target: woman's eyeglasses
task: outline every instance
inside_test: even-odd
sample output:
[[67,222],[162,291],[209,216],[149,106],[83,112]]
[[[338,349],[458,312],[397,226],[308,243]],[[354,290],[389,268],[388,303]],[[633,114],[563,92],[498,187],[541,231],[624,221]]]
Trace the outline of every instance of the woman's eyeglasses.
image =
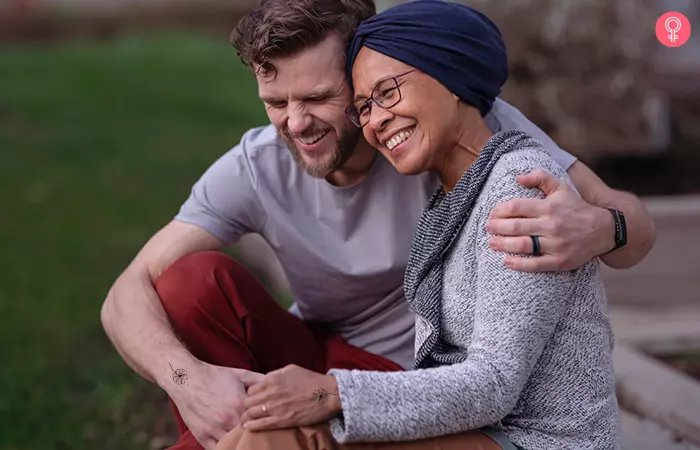
[[374,103],[381,108],[388,109],[396,105],[401,99],[401,93],[399,87],[398,78],[402,77],[416,70],[414,69],[386,79],[379,82],[373,89],[370,99],[356,101],[344,110],[355,126],[362,128],[368,123],[371,115],[372,103]]

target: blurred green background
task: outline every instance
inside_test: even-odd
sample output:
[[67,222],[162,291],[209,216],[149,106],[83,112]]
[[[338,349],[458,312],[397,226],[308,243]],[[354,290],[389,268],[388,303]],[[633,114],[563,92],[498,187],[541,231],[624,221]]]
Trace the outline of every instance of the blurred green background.
[[0,220],[0,449],[157,449],[159,437],[173,436],[174,427],[160,390],[140,379],[125,366],[106,338],[99,320],[99,309],[111,283],[152,233],[174,216],[193,183],[213,160],[232,146],[246,129],[267,123],[253,77],[243,67],[226,39],[169,33],[129,34],[104,42],[76,40],[48,46],[27,44],[0,47],[0,190],[3,194]]

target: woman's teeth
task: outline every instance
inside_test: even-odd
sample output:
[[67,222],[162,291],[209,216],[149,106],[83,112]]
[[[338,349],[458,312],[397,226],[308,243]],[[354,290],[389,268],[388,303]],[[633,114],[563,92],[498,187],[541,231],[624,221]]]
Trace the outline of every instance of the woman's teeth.
[[398,145],[406,140],[412,135],[416,128],[412,128],[412,129],[405,131],[399,133],[386,142],[386,147],[391,150]]
[[311,145],[317,142],[325,136],[328,132],[328,130],[326,130],[313,135],[304,137],[300,136],[296,137],[304,144],[307,145]]

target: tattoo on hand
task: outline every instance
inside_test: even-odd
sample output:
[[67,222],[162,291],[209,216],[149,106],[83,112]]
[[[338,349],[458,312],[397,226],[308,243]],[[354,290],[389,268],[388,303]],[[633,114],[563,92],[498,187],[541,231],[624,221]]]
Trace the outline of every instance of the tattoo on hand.
[[174,369],[170,363],[169,362],[170,367],[173,372],[173,380],[176,384],[181,385],[185,383],[188,378],[188,376],[185,370],[183,369]]
[[314,391],[312,396],[312,400],[318,403],[324,403],[328,400],[328,396],[331,395],[339,395],[336,393],[330,393],[324,389],[320,389],[315,391]]

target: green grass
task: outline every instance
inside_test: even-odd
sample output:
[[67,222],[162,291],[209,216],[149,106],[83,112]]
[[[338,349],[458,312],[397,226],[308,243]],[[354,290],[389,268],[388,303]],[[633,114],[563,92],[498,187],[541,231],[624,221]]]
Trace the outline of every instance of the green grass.
[[154,36],[126,36],[110,42],[73,42],[50,46],[0,46],[0,234],[0,449],[147,449],[149,439],[172,424],[161,392],[135,375],[123,364],[104,335],[99,319],[99,309],[109,286],[149,236],[173,216],[195,180],[215,158],[237,143],[245,129],[267,123],[262,106],[257,99],[255,83],[225,39],[162,34]]

